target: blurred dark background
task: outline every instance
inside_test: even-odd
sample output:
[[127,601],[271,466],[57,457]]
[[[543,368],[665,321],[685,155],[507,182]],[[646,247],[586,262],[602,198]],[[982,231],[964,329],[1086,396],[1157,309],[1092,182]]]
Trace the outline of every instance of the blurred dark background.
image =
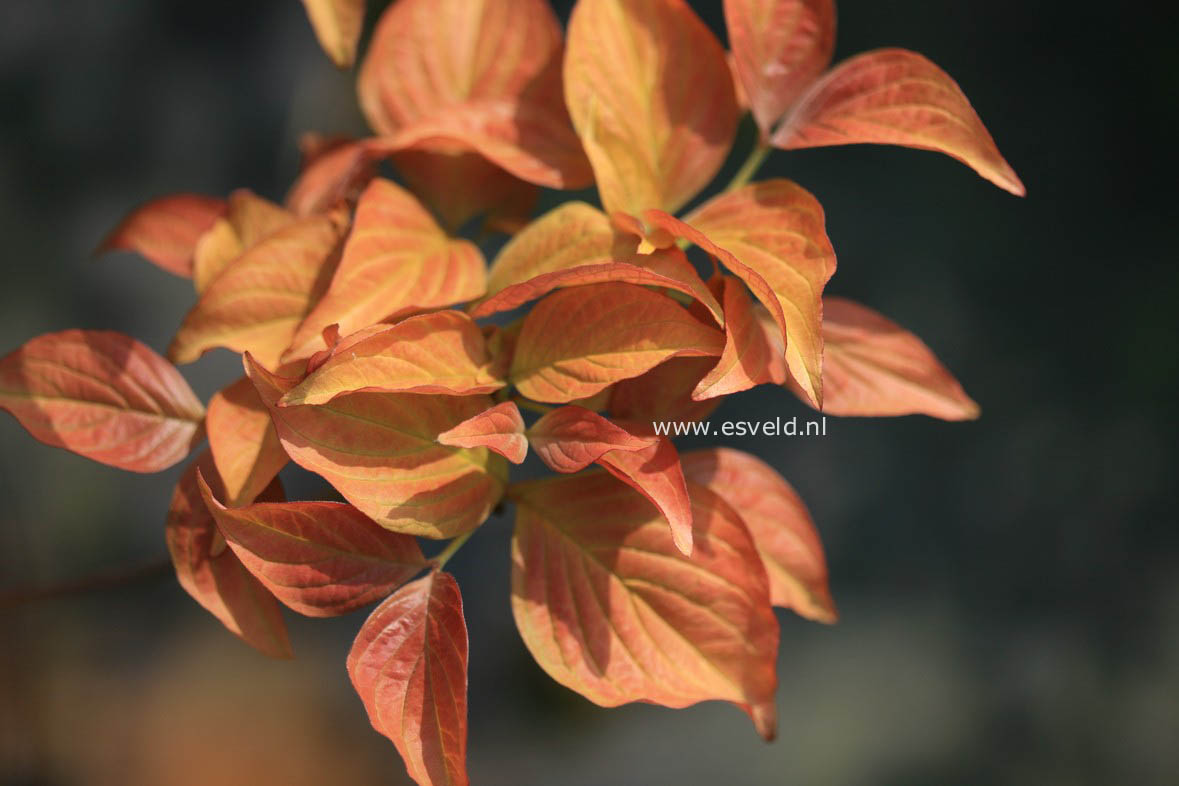
[[[732,444],[773,462],[808,501],[825,540],[841,623],[827,628],[782,615],[780,740],[765,746],[736,709],[715,703],[677,712],[643,705],[603,711],[553,683],[529,660],[507,607],[509,519],[493,519],[450,564],[465,589],[472,644],[470,765],[476,784],[1166,784],[1179,782],[1179,534],[1175,521],[1178,269],[1175,251],[1176,20],[1093,1],[842,2],[836,59],[886,44],[920,50],[956,77],[1029,189],[1027,200],[1011,197],[946,157],[910,150],[858,147],[775,154],[761,174],[794,177],[823,200],[841,268],[828,290],[867,302],[924,337],[984,409],[979,422],[953,425],[923,418],[830,421],[826,439],[746,439]],[[297,167],[296,139],[305,130],[362,133],[351,74],[338,73],[317,48],[299,3],[286,1],[5,0],[0,11],[0,354],[41,333],[73,326],[125,330],[162,351],[192,300],[191,285],[126,254],[93,261],[89,251],[127,209],[154,195],[185,189],[221,195],[241,185],[280,200]],[[342,664],[362,613],[329,622],[289,617],[298,660],[270,663],[228,634],[167,577],[118,589],[0,612],[0,780],[1,784],[399,784],[407,781],[395,750],[369,727]],[[156,478],[125,474],[40,445],[6,415],[0,418],[0,587],[37,586],[162,558],[162,521],[178,468]],[[717,419],[806,414],[784,391],[762,389],[726,402]],[[234,377],[237,360],[223,351],[184,371],[204,396]],[[720,2],[696,2],[721,35]]]

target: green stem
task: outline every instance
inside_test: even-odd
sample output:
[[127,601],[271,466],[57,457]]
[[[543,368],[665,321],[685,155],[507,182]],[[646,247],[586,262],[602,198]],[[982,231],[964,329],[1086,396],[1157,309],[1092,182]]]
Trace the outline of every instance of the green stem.
[[725,189],[725,193],[739,189],[750,182],[762,165],[772,149],[767,143],[759,140],[746,160]]
[[519,408],[542,414],[546,414],[553,411],[555,407],[535,402],[518,395],[513,395],[510,400],[517,404]]
[[475,529],[456,537],[450,541],[448,545],[435,557],[431,561],[437,569],[441,570],[446,563],[467,541],[474,533]]

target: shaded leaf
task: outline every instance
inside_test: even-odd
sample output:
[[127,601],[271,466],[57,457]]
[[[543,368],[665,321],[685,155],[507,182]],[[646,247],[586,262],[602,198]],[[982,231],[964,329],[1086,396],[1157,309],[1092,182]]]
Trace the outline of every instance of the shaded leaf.
[[485,266],[480,250],[468,241],[449,238],[413,195],[388,180],[376,179],[362,193],[338,269],[325,296],[299,326],[285,360],[303,358],[323,348],[322,330],[336,323],[341,334],[348,335],[377,322],[418,311],[446,306],[480,297],[485,289]]
[[723,280],[723,299],[726,318],[726,341],[723,353],[716,366],[700,382],[692,393],[692,399],[703,400],[740,392],[764,383],[783,384],[788,379],[780,337],[775,344],[755,314],[751,300],[743,285],[738,280],[725,276]]
[[669,421],[694,422],[705,420],[723,401],[721,397],[700,401],[693,400],[692,395],[709,372],[716,366],[717,359],[709,357],[678,357],[664,362],[638,377],[621,381],[613,386],[608,408],[612,415],[625,420],[637,422]]
[[830,63],[835,41],[835,5],[833,0],[725,0],[724,8],[735,70],[763,137],[768,137],[774,125],[802,93],[820,76]]
[[458,395],[489,393],[504,387],[505,382],[493,375],[482,331],[469,316],[457,311],[440,311],[408,318],[394,325],[371,331],[358,341],[350,342],[344,352],[337,348],[333,355],[281,399],[280,406],[325,403],[340,395],[359,392],[440,393]]
[[326,212],[339,204],[353,201],[359,198],[361,190],[375,177],[382,154],[371,149],[368,139],[356,142],[348,141],[331,145],[308,156],[298,177],[288,193],[285,201],[288,208],[297,215],[304,216]]
[[200,438],[204,408],[178,370],[147,346],[123,334],[106,331],[70,330],[36,337],[0,360],[0,407],[10,412],[33,437],[46,444],[68,450],[98,462],[131,471],[148,473],[163,470],[181,461]]
[[296,329],[326,287],[334,268],[340,231],[336,223],[327,216],[306,217],[270,235],[240,257],[212,281],[185,318],[169,349],[169,357],[180,364],[192,362],[211,349],[221,347],[238,352],[250,352],[268,364],[274,364],[290,345]]
[[427,563],[414,537],[387,531],[352,506],[333,502],[264,502],[229,509],[219,502],[202,478],[198,479],[204,499],[231,549],[256,578],[282,602],[297,612],[314,617],[339,616],[384,598],[422,570]]
[[522,463],[526,457],[529,440],[524,436],[525,426],[520,411],[514,402],[508,401],[497,405],[464,421],[452,428],[439,434],[437,440],[440,444],[465,448],[486,447],[516,464]]
[[450,573],[434,572],[399,589],[373,612],[359,632],[348,657],[347,668],[354,687],[361,698],[374,728],[394,742],[405,763],[410,777],[423,786],[466,786],[469,782],[466,770],[468,640],[460,590]]
[[571,473],[580,471],[612,451],[635,451],[650,447],[658,441],[654,438],[634,435],[603,417],[581,406],[562,406],[544,415],[526,431],[529,442],[540,457],[550,468],[558,472]]
[[683,0],[578,0],[570,20],[564,70],[565,94],[570,114],[592,166],[605,212],[620,210],[633,214],[650,207],[674,212],[707,185],[723,164],[734,138],[739,113],[725,53],[716,38]]
[[[228,549],[202,496],[197,473],[204,476],[217,495],[223,495],[224,491],[210,453],[205,450],[185,471],[175,487],[166,520],[165,537],[181,586],[230,630],[256,649],[271,657],[288,658],[293,657],[285,623],[279,605],[272,594],[245,568],[232,550]],[[283,500],[282,487],[275,479],[259,498],[269,500]]]
[[826,560],[818,532],[804,503],[791,486],[771,467],[750,454],[728,448],[716,448],[682,454],[681,459],[684,473],[690,481],[706,486],[727,502],[744,520],[762,557],[769,579],[771,599],[774,605],[793,609],[806,618],[827,623],[836,622],[837,612],[829,590]]
[[[649,500],[667,521],[676,548],[686,556],[693,553],[693,526],[691,504],[685,478],[679,461],[678,452],[668,437],[655,437],[655,444],[636,451],[615,450],[604,454],[597,462],[614,476],[631,486]],[[632,427],[632,432],[639,433],[639,429]]]
[[605,707],[641,700],[679,708],[710,699],[730,700],[749,712],[762,736],[773,738],[775,730],[774,698],[778,627],[769,602],[768,582],[752,540],[740,518],[714,494],[701,486],[691,487],[696,547],[690,558],[677,551],[664,520],[641,495],[604,473],[588,473],[521,484],[511,487],[518,513],[512,547],[512,608],[521,637],[539,664],[557,681]]
[[993,140],[956,82],[932,62],[916,53],[900,49],[883,49],[861,54],[839,64],[813,86],[786,117],[771,139],[776,147],[791,149],[858,143],[893,144],[945,153],[973,168],[984,178],[1019,197],[1027,193],[1021,181],[999,152]]
[[648,223],[691,241],[715,256],[747,285],[772,314],[784,339],[785,357],[790,372],[816,406],[822,402],[821,368],[822,360],[822,291],[835,269],[835,255],[826,233],[823,208],[811,194],[789,180],[777,179],[753,184],[711,199],[681,221],[659,211],[647,211],[644,216]]
[[259,397],[252,383],[244,376],[212,396],[206,418],[210,449],[225,491],[225,501],[235,507],[255,498],[273,479],[289,460],[280,443],[268,410]]
[[506,463],[483,448],[463,449],[437,444],[437,436],[490,407],[488,396],[454,396],[381,393],[359,393],[341,396],[324,405],[277,407],[278,400],[299,381],[273,375],[246,354],[246,371],[270,410],[283,448],[296,464],[327,479],[345,499],[386,529],[424,537],[447,538],[469,531],[484,521],[502,494],[506,476]]
[[454,233],[473,217],[486,213],[485,228],[512,234],[527,224],[539,192],[537,186],[519,179],[475,153],[465,152],[432,152],[412,149],[393,155],[393,161],[398,171],[413,192],[438,215],[447,229]]
[[365,16],[365,0],[302,0],[317,38],[324,51],[337,67],[344,68],[350,67],[354,62]]
[[559,290],[543,298],[526,317],[516,347],[510,379],[522,394],[537,401],[563,403],[592,395],[616,381],[640,375],[665,360],[678,356],[716,356],[723,350],[723,335],[701,322],[670,298],[631,284],[611,283]]
[[153,200],[137,208],[120,222],[98,247],[98,253],[113,250],[134,251],[168,272],[183,277],[192,277],[193,252],[199,239],[225,211],[226,207],[224,200],[193,194],[175,194]]
[[885,416],[923,414],[946,420],[971,420],[979,417],[979,408],[950,373],[919,338],[880,314],[864,306],[842,298],[828,297],[825,301],[824,332],[826,351],[824,370],[824,413],[847,416]]

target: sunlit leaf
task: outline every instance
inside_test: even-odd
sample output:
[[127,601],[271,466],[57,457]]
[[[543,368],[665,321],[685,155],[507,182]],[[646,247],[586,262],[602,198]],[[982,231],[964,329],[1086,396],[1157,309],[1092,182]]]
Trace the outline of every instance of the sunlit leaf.
[[538,455],[549,467],[558,472],[571,473],[580,471],[612,451],[638,451],[656,444],[657,438],[634,435],[603,417],[580,406],[563,406],[544,415],[527,430],[528,440]]
[[363,189],[376,175],[377,165],[383,155],[370,149],[368,140],[349,141],[321,146],[312,144],[312,155],[306,155],[302,170],[288,193],[285,201],[288,209],[298,215],[303,216],[326,212],[338,205],[356,200]]
[[226,492],[225,501],[232,506],[237,506],[255,498],[273,479],[289,460],[280,443],[272,423],[269,411],[260,399],[252,383],[243,377],[217,393],[210,400],[206,419],[210,450]]
[[358,205],[351,232],[345,244],[342,258],[326,295],[299,326],[286,359],[304,358],[323,347],[322,329],[336,323],[342,335],[348,335],[377,322],[421,310],[447,306],[480,297],[485,291],[485,266],[480,250],[468,241],[449,238],[413,195],[388,180],[376,179],[366,189]]
[[302,0],[317,38],[324,51],[337,66],[343,68],[350,67],[354,62],[365,16],[365,0]]
[[762,557],[769,579],[771,599],[774,605],[791,608],[809,619],[829,623],[837,620],[837,612],[828,587],[828,572],[823,549],[817,530],[803,502],[791,486],[771,467],[750,454],[728,448],[715,448],[682,454],[681,459],[684,473],[690,481],[706,486],[727,502],[745,522]]
[[835,5],[833,0],[724,0],[724,12],[736,71],[762,135],[768,136],[774,125],[794,102],[823,72],[830,62],[835,43]]
[[358,87],[362,108],[372,128],[382,137],[386,153],[412,149],[436,153],[475,152],[527,182],[558,188],[581,188],[592,182],[589,167],[561,100],[561,28],[546,0],[402,0],[390,6],[379,22],[361,69]]
[[385,530],[351,505],[333,502],[266,502],[227,509],[201,479],[202,494],[230,548],[255,577],[282,602],[299,613],[315,617],[339,616],[384,598],[422,570],[427,563],[414,537]]
[[[293,655],[281,609],[274,597],[243,565],[233,551],[228,549],[203,498],[198,481],[198,472],[205,478],[218,496],[223,496],[224,492],[210,453],[206,450],[185,471],[176,485],[166,519],[165,537],[179,583],[196,600],[230,630],[256,649],[272,657],[289,658]],[[259,497],[268,501],[283,500],[282,486],[275,480]]]
[[392,741],[403,758],[410,777],[421,786],[468,786],[466,767],[468,642],[460,589],[451,574],[434,572],[399,589],[372,613],[359,632],[348,657],[347,666],[354,688],[362,699],[373,727]]
[[744,281],[774,317],[784,338],[786,362],[791,373],[813,403],[822,403],[821,367],[822,363],[822,291],[835,269],[835,255],[826,233],[823,209],[814,196],[789,180],[775,179],[750,185],[713,198],[681,221],[657,210],[643,213],[647,222],[694,243],[721,260],[723,264]]
[[358,392],[440,393],[462,395],[489,393],[504,387],[505,382],[493,375],[482,332],[470,317],[458,311],[439,311],[410,318],[372,333],[359,341],[350,344],[344,353],[339,351],[281,399],[280,406],[324,403],[340,395]]
[[639,375],[667,359],[678,356],[717,356],[723,350],[723,335],[713,327],[707,326],[669,297],[631,284],[611,283],[559,290],[548,295],[533,308],[526,318],[517,343],[511,371],[512,381],[523,395],[538,401],[562,403],[590,396],[614,382]]
[[652,207],[674,212],[707,185],[720,168],[733,142],[739,112],[725,52],[715,37],[683,0],[578,0],[570,20],[564,72],[565,94],[570,114],[591,163],[606,213],[621,210],[632,214]]
[[464,421],[452,428],[439,434],[437,440],[440,444],[465,448],[485,447],[518,464],[524,461],[527,453],[528,441],[524,435],[525,425],[518,407],[514,402],[508,401],[497,405]]
[[743,391],[758,385],[768,383],[783,384],[788,376],[780,341],[775,344],[755,315],[750,297],[742,284],[736,279],[726,276],[723,280],[723,300],[726,319],[726,345],[718,363],[698,385],[692,394],[693,399],[702,400]]
[[824,414],[849,416],[885,416],[923,414],[946,420],[971,420],[979,417],[979,408],[950,373],[919,338],[880,314],[864,306],[842,298],[828,297],[825,301],[823,330],[826,348],[824,368]]
[[437,436],[492,406],[488,396],[454,396],[383,393],[359,393],[341,396],[324,405],[278,407],[278,400],[299,381],[272,375],[246,355],[246,370],[271,412],[282,446],[295,463],[324,477],[349,502],[388,530],[426,537],[447,538],[469,531],[484,521],[501,496],[506,478],[506,463],[485,448],[463,449],[438,444]]
[[1026,188],[999,152],[993,140],[956,82],[937,66],[917,53],[899,49],[883,49],[861,54],[839,64],[813,86],[786,117],[772,138],[774,146],[790,149],[857,143],[893,144],[945,153],[973,168],[979,175],[1012,193],[1023,197]]
[[201,237],[196,246],[193,259],[193,275],[194,285],[198,293],[203,292],[211,281],[243,253],[268,236],[294,222],[296,218],[293,214],[279,206],[242,188],[229,196],[226,215],[215,222],[212,228]]
[[191,277],[194,251],[199,239],[226,210],[225,201],[195,194],[175,194],[154,200],[135,209],[105,238],[98,248],[99,253],[112,250],[134,251],[168,272],[183,277]]
[[768,580],[748,531],[731,508],[702,486],[691,487],[696,546],[691,558],[676,550],[664,518],[637,492],[604,473],[588,473],[521,484],[511,488],[518,512],[512,547],[512,606],[518,629],[534,658],[555,680],[605,707],[641,700],[679,708],[712,698],[734,702],[750,713],[761,735],[772,739],[775,729],[774,701],[778,627],[769,602]]
[[0,407],[10,412],[37,440],[121,469],[144,473],[163,470],[183,460],[200,436],[204,408],[178,370],[151,349],[126,335],[107,331],[69,330],[36,337],[0,360]]
[[211,282],[184,321],[169,348],[169,357],[179,363],[193,362],[210,349],[222,347],[238,352],[249,351],[265,363],[273,365],[290,345],[297,327],[326,288],[336,262],[340,229],[329,216],[307,217],[272,234],[241,256]]

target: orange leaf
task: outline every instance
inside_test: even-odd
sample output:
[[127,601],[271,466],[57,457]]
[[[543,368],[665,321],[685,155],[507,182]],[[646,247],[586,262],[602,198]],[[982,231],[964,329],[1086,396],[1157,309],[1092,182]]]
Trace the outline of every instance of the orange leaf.
[[286,197],[286,206],[297,215],[304,216],[326,212],[340,203],[352,201],[359,197],[361,189],[369,183],[376,174],[378,162],[382,155],[373,151],[368,140],[356,142],[349,141],[331,145],[308,156],[298,177]]
[[[220,495],[223,491],[211,454],[206,451],[189,465],[175,487],[166,522],[165,537],[181,586],[230,630],[256,649],[271,657],[286,658],[293,657],[285,623],[276,599],[243,565],[233,551],[228,549],[202,496],[197,476],[202,475]],[[283,499],[282,488],[276,478],[261,496],[269,501]]]
[[198,478],[203,496],[230,548],[255,577],[282,602],[299,613],[318,618],[342,615],[382,599],[419,573],[427,563],[414,537],[387,531],[350,505],[332,502],[284,502],[260,503],[229,509],[217,500],[203,478]]
[[225,498],[230,505],[237,506],[255,498],[273,479],[289,460],[280,443],[268,410],[260,399],[252,383],[243,377],[214,395],[210,401],[206,418],[210,450],[226,492]]
[[534,658],[555,680],[605,707],[640,700],[677,708],[712,699],[732,701],[750,713],[760,734],[773,738],[778,626],[769,602],[768,580],[748,531],[733,510],[703,486],[690,488],[697,549],[690,558],[677,551],[664,520],[641,495],[602,472],[541,480],[512,486],[518,514],[512,546],[512,606],[518,629]]
[[821,371],[822,357],[822,290],[835,270],[835,254],[826,234],[823,208],[813,196],[792,181],[778,179],[756,183],[711,199],[682,221],[656,210],[644,213],[647,222],[694,243],[716,257],[745,282],[774,317],[784,338],[785,357],[789,370],[815,404],[822,403]]
[[196,246],[193,259],[193,281],[198,293],[203,292],[209,283],[245,251],[251,249],[264,238],[294,222],[296,217],[285,209],[242,188],[229,196],[227,214],[215,222],[212,228],[201,237]]
[[691,505],[685,478],[679,461],[678,452],[668,437],[658,437],[655,444],[637,451],[612,451],[602,456],[597,462],[613,475],[638,491],[654,505],[667,521],[676,548],[685,555],[692,555],[694,538]]
[[324,477],[352,504],[386,529],[424,537],[445,538],[468,532],[485,520],[501,495],[506,479],[506,463],[483,448],[463,449],[437,444],[437,436],[490,407],[487,396],[455,396],[384,393],[359,393],[341,396],[324,405],[277,407],[277,402],[298,380],[274,376],[246,354],[245,368],[271,412],[282,446],[295,463]]
[[697,386],[692,394],[693,399],[704,400],[743,391],[761,384],[769,383],[784,384],[787,374],[780,341],[775,344],[755,315],[750,297],[744,287],[738,280],[725,276],[723,280],[723,299],[726,318],[726,341],[724,350],[718,363]]
[[802,93],[820,76],[830,63],[835,41],[835,6],[833,0],[725,0],[724,9],[736,73],[750,102],[750,106],[764,139],[768,137],[774,125]]
[[806,618],[827,623],[835,622],[838,615],[828,587],[828,571],[821,541],[812,519],[801,499],[790,485],[771,467],[752,455],[728,448],[716,448],[683,454],[681,458],[684,473],[690,481],[706,486],[727,502],[744,520],[762,557],[769,579],[771,599],[774,605],[793,609]]
[[250,351],[267,364],[274,364],[291,343],[296,328],[325,288],[334,268],[340,230],[330,217],[317,216],[305,218],[269,236],[240,257],[212,281],[185,318],[169,349],[169,357],[179,363],[193,362],[210,349],[222,347],[238,352]]
[[715,37],[683,0],[579,0],[570,18],[564,76],[566,98],[573,123],[589,157],[606,213],[621,210],[632,214],[651,207],[674,212],[708,184],[723,164],[734,139],[739,112],[725,52]]
[[479,249],[466,240],[450,239],[413,195],[388,180],[376,179],[366,189],[358,205],[351,232],[345,244],[342,259],[326,295],[299,326],[286,360],[306,357],[323,347],[322,329],[336,323],[342,335],[348,335],[377,322],[421,310],[447,306],[480,297],[485,291],[485,265]]
[[439,434],[437,440],[440,444],[465,448],[486,447],[516,464],[522,463],[526,458],[528,442],[524,434],[524,422],[516,404],[509,401],[497,405],[464,421],[456,426]]
[[608,283],[555,291],[538,303],[526,317],[516,347],[510,377],[522,395],[538,401],[563,403],[589,396],[619,380],[638,376],[665,360],[678,356],[716,356],[723,350],[723,334],[693,317],[689,312],[667,296],[630,284]]
[[486,224],[489,229],[513,233],[527,224],[539,192],[537,187],[510,174],[475,153],[465,152],[454,153],[409,150],[393,155],[395,166],[411,190],[430,206],[450,231],[455,232],[474,216],[487,213]]
[[69,330],[36,337],[0,360],[0,407],[10,412],[37,440],[121,469],[147,473],[163,470],[181,461],[200,438],[204,408],[180,373],[150,348],[125,335],[107,331]]
[[579,188],[590,184],[592,176],[562,101],[560,76],[561,28],[550,6],[543,0],[402,0],[390,6],[379,22],[361,69],[358,87],[361,105],[371,127],[385,138],[386,152],[413,149],[441,152],[473,151],[523,180],[556,188]]
[[724,400],[719,397],[702,401],[693,400],[691,395],[699,386],[703,379],[716,365],[716,359],[707,357],[681,357],[669,360],[640,376],[619,382],[613,387],[608,407],[611,414],[625,420],[637,422],[668,421],[696,422],[706,419]]
[[334,64],[341,68],[348,68],[353,64],[363,26],[365,11],[365,0],[302,0],[319,43]]
[[545,464],[556,472],[573,473],[582,470],[612,451],[636,451],[655,445],[658,441],[653,437],[636,436],[605,418],[580,406],[564,406],[543,415],[527,432],[529,442]]
[[281,399],[280,406],[326,403],[340,395],[359,392],[439,393],[461,395],[491,393],[507,384],[492,374],[482,331],[468,315],[455,311],[440,311],[413,317],[373,332],[327,360]]
[[178,276],[192,277],[193,252],[199,239],[226,210],[225,201],[195,194],[177,194],[156,199],[137,208],[120,222],[99,246],[97,253],[113,250],[126,250],[136,252],[163,269]]
[[362,627],[348,657],[347,666],[354,688],[361,697],[373,727],[395,744],[405,763],[408,773],[420,786],[466,786],[469,782],[466,770],[468,641],[460,590],[451,574],[434,572],[399,589],[375,610]]
[[900,49],[883,49],[861,54],[838,65],[816,83],[787,116],[773,136],[772,143],[783,150],[857,143],[892,144],[945,153],[973,168],[983,177],[1019,197],[1027,193],[1021,181],[999,152],[993,140],[956,82],[932,62],[916,53]]
[[847,416],[886,416],[920,414],[951,421],[977,419],[980,408],[920,339],[885,317],[864,306],[841,298],[829,297],[825,299],[824,332],[826,351],[824,370],[825,397],[823,411],[829,414]]

